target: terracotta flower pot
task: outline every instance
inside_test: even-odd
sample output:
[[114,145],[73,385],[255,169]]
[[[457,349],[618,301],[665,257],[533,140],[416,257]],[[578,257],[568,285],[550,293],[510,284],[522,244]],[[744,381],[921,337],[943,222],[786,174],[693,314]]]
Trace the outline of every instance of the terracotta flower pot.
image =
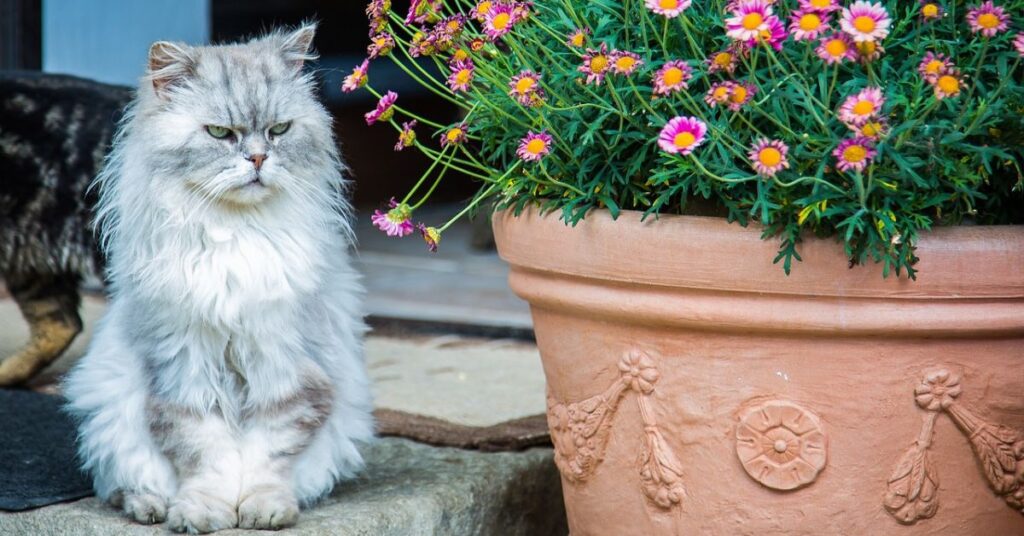
[[712,218],[670,216],[642,223],[638,213],[624,213],[614,222],[606,212],[595,212],[573,229],[556,217],[528,210],[519,217],[497,213],[494,226],[500,254],[511,264],[510,286],[530,303],[548,382],[549,419],[573,535],[726,534],[970,534],[1001,535],[1024,533],[1024,227],[966,227],[939,229],[920,239],[918,281],[882,277],[879,265],[849,268],[838,242],[808,239],[790,277],[772,262],[778,244],[760,239],[760,231]]

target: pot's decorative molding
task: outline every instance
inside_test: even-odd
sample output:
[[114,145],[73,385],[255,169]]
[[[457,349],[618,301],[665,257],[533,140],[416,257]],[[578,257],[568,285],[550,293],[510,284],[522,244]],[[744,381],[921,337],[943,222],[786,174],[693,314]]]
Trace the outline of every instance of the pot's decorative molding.
[[548,395],[548,421],[555,450],[555,463],[568,483],[580,484],[593,475],[603,458],[612,426],[611,420],[626,390],[634,391],[644,427],[643,446],[637,458],[638,470],[644,495],[657,506],[666,510],[679,505],[685,493],[682,483],[682,466],[662,435],[652,407],[654,390],[660,375],[652,358],[640,350],[631,350],[618,362],[619,378],[602,393],[582,401],[565,404]]
[[962,391],[961,376],[946,369],[938,369],[927,373],[915,390],[915,400],[918,406],[926,412],[919,436],[898,462],[889,480],[884,502],[885,509],[902,524],[915,524],[918,520],[933,517],[938,509],[938,476],[928,452],[932,442],[934,424],[939,412],[946,412],[968,438],[990,487],[1014,509],[1024,514],[1024,434],[1010,428],[987,421],[957,400]]
[[736,452],[744,468],[750,477],[767,487],[778,490],[792,490],[811,484],[827,464],[828,438],[817,415],[794,403],[783,400],[769,400],[752,407],[742,415],[736,429]]

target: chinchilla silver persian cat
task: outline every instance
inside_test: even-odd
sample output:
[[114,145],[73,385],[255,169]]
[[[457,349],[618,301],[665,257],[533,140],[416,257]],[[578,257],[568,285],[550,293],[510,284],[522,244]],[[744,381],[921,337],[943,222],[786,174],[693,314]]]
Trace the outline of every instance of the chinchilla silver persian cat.
[[371,399],[362,354],[361,286],[350,262],[351,235],[342,164],[332,134],[332,119],[315,97],[313,79],[302,71],[316,28],[308,24],[291,33],[274,33],[244,44],[204,47],[158,42],[149,51],[149,69],[115,139],[114,150],[98,180],[100,199],[97,212],[109,263],[112,299],[89,349],[65,382],[70,410],[80,421],[80,453],[98,494],[141,523],[165,522],[173,531],[199,533],[235,527],[273,529],[294,525],[303,506],[327,494],[338,479],[352,476],[363,464],[356,445],[372,437]]

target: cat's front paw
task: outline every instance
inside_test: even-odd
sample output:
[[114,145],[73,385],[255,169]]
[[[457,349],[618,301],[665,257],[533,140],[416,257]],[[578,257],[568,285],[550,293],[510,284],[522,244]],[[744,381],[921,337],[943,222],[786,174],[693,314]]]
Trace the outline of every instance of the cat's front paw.
[[136,521],[142,524],[154,524],[164,522],[167,516],[167,500],[159,495],[148,493],[134,493],[129,492],[124,493],[122,506],[125,513]]
[[167,527],[174,532],[194,534],[214,532],[220,530],[236,527],[238,523],[237,513],[233,505],[221,499],[195,491],[180,494],[175,498],[167,514]]
[[238,508],[239,527],[249,529],[265,529],[276,530],[293,526],[297,523],[299,512],[298,502],[290,489],[272,489],[254,492],[243,499]]

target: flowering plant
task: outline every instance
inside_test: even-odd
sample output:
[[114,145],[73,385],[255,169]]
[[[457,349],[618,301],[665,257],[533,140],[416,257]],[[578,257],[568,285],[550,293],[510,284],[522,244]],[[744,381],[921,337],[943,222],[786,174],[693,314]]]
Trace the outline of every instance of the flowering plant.
[[459,124],[441,124],[412,114],[368,84],[367,61],[346,78],[345,90],[367,87],[382,99],[367,121],[388,122],[399,132],[396,150],[416,148],[435,162],[404,198],[373,217],[379,228],[397,237],[419,231],[433,251],[449,223],[435,228],[413,223],[415,212],[449,169],[480,179],[482,187],[460,216],[486,202],[518,211],[531,204],[560,212],[573,225],[593,209],[642,210],[647,215],[683,212],[691,202],[711,203],[732,221],[761,223],[765,237],[781,237],[780,261],[788,274],[803,235],[835,236],[843,242],[851,262],[882,261],[885,273],[915,275],[914,243],[921,230],[968,220],[985,224],[1024,223],[1024,89],[1020,66],[1024,52],[1024,0],[991,0],[975,3],[953,0],[547,0],[532,2],[505,0],[413,0],[406,16],[393,12],[390,0],[373,0],[367,9],[371,27],[370,59],[387,55],[420,84],[464,111]]

